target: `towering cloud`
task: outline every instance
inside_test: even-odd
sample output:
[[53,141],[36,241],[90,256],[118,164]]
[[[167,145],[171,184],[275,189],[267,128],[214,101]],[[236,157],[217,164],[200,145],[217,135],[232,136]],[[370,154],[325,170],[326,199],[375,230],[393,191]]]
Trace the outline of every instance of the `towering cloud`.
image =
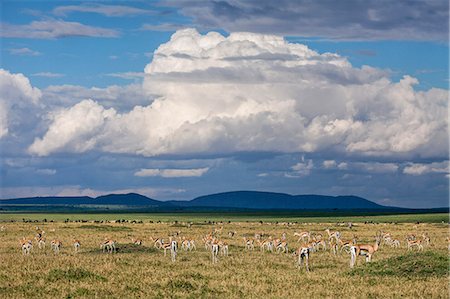
[[0,138],[6,136],[10,130],[9,127],[20,124],[21,118],[17,115],[24,110],[31,110],[29,106],[36,106],[41,98],[41,91],[34,87],[32,87],[28,79],[23,74],[12,74],[4,69],[0,69]]
[[384,71],[366,66],[355,68],[343,57],[330,53],[317,53],[304,45],[291,43],[278,36],[247,33],[232,33],[227,38],[213,31],[203,36],[193,29],[177,31],[167,43],[163,44],[155,51],[153,60],[145,69],[144,89],[149,96],[157,99],[147,106],[135,106],[131,111],[120,113],[103,107],[94,101],[84,101],[70,108],[52,114],[52,121],[47,133],[33,143],[29,149],[33,154],[46,155],[60,151],[82,152],[93,149],[116,153],[129,153],[147,156],[166,154],[220,154],[245,151],[306,152],[327,151],[358,155],[447,157],[448,151],[447,120],[447,91],[440,89],[415,91],[416,78],[406,76],[399,82],[392,82]]

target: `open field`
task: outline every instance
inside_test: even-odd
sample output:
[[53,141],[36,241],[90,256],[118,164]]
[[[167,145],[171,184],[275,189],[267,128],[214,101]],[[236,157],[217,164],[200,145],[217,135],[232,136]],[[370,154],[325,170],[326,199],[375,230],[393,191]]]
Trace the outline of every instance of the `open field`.
[[[0,298],[218,298],[259,298],[263,296],[271,298],[315,298],[319,297],[364,298],[448,298],[448,215],[433,214],[429,215],[373,216],[361,218],[292,218],[255,216],[209,215],[162,214],[151,215],[125,214],[83,215],[31,214],[1,214],[2,220],[16,219],[20,221],[1,223],[0,241]],[[388,232],[402,243],[400,249],[384,245],[375,253],[372,264],[366,266],[361,256],[354,270],[349,269],[350,255],[345,253],[335,255],[329,250],[312,252],[310,259],[311,273],[296,267],[296,258],[289,254],[245,250],[243,237],[261,233],[277,238],[286,233],[290,251],[300,246],[293,232],[310,231],[321,233],[326,237],[325,228],[341,231],[342,239],[350,239],[354,233],[362,243],[374,243],[374,237],[378,231]],[[168,234],[176,233],[196,240],[197,250],[189,252],[179,249],[176,262],[171,262],[170,255],[164,256],[163,251],[154,248],[149,237],[162,237],[168,240]],[[230,254],[226,257],[219,256],[218,264],[212,264],[210,251],[205,250],[201,237],[221,227],[220,239],[230,244]],[[31,255],[22,255],[18,241],[23,237],[34,238],[37,226],[45,231],[46,249],[39,249],[34,240]],[[419,236],[426,232],[431,237],[431,244],[421,252],[408,252],[405,246],[405,236],[414,233]],[[64,222],[66,218],[93,220],[120,219],[143,220],[143,223],[96,223]],[[118,242],[118,252],[114,254],[103,253],[99,245],[107,237]],[[55,255],[49,248],[51,239],[60,239],[63,245],[59,254]],[[23,223],[21,218],[42,220],[43,216],[56,222]],[[80,253],[75,253],[71,244],[73,237],[81,241]],[[131,238],[141,238],[145,244],[140,246],[132,244]],[[335,222],[354,221],[353,229]],[[231,231],[237,231],[233,238],[227,234]],[[195,223],[189,227],[183,222],[190,221]],[[364,221],[380,222],[376,224],[364,224]],[[224,223],[207,223],[220,220]],[[296,223],[282,223],[287,220]],[[422,223],[405,223],[418,221]]]

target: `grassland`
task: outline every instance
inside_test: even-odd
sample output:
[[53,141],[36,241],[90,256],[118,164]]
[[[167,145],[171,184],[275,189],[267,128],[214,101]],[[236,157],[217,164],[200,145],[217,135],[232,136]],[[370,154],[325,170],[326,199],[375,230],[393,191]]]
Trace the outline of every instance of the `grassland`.
[[[362,218],[292,218],[233,215],[187,215],[167,214],[163,215],[113,214],[96,215],[2,214],[2,220],[20,220],[16,222],[3,222],[4,230],[0,232],[0,261],[0,298],[243,298],[322,298],[448,298],[448,251],[447,246],[448,224],[440,219],[448,219],[448,215],[429,215],[373,216]],[[286,232],[291,250],[299,245],[292,233],[306,230],[324,233],[325,228],[341,231],[344,239],[356,234],[360,241],[373,243],[376,231],[385,231],[402,241],[402,248],[391,248],[384,245],[374,256],[373,263],[367,266],[361,257],[355,270],[349,269],[349,257],[346,253],[334,255],[328,250],[315,252],[311,254],[311,273],[296,267],[296,260],[291,255],[245,250],[242,237],[253,235],[257,232],[279,237]],[[164,256],[163,252],[153,248],[150,237],[165,237],[180,230],[182,236],[194,238],[197,242],[197,250],[190,252],[180,251],[176,262],[172,263],[169,256]],[[230,243],[230,256],[220,257],[217,264],[211,264],[210,254],[201,243],[201,237],[222,225],[221,239]],[[46,232],[47,247],[41,250],[35,245],[30,256],[22,256],[18,240],[23,237],[33,238],[36,224]],[[420,234],[428,232],[432,243],[422,252],[408,252],[404,245],[405,235],[412,233]],[[115,219],[143,220],[143,223],[97,223],[63,222],[71,218],[76,219],[97,220]],[[117,239],[119,251],[115,254],[102,253],[98,244],[105,238]],[[58,237],[63,243],[61,253],[55,256],[50,250],[48,241]],[[82,247],[76,255],[70,245],[73,238],[80,239]],[[132,237],[144,239],[143,247],[131,244]],[[352,230],[336,223],[354,221]],[[21,218],[41,221],[46,218],[47,222],[23,223]],[[228,231],[236,231],[236,236],[228,237]],[[185,224],[189,221],[195,222],[190,228]],[[219,225],[207,221],[225,221]],[[374,224],[364,224],[364,221],[374,221]],[[285,220],[298,223],[288,225]]]
[[336,215],[332,212],[318,212],[313,216],[306,216],[301,213],[289,212],[269,213],[265,212],[257,213],[233,213],[221,212],[219,213],[99,213],[68,213],[64,214],[56,213],[0,213],[0,221],[20,221],[24,220],[37,221],[51,220],[59,222],[67,220],[86,220],[90,221],[97,220],[117,220],[122,219],[131,221],[134,220],[138,221],[185,222],[216,222],[220,221],[225,222],[231,221],[250,222],[264,221],[262,222],[289,222],[312,223],[354,222],[379,222],[414,223],[418,222],[423,223],[434,223],[449,222],[449,213],[411,214],[389,215],[377,215],[367,214],[359,216]]

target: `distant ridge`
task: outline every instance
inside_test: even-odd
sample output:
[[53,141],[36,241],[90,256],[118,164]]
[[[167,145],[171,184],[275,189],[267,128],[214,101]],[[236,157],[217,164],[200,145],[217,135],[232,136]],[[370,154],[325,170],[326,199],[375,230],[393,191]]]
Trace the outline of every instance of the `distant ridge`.
[[264,210],[283,210],[350,209],[386,209],[393,208],[380,205],[363,198],[355,196],[335,196],[313,195],[292,195],[281,193],[253,191],[234,191],[201,196],[189,201],[159,201],[136,193],[122,194],[112,194],[101,196],[94,198],[86,196],[82,197],[35,197],[23,198],[0,200],[0,206],[13,205],[39,205],[58,206],[63,205],[72,206],[89,205],[106,206],[155,207],[180,209],[193,208],[210,208],[215,210],[223,208]]
[[86,196],[80,197],[35,197],[0,200],[0,205],[4,204],[13,205],[113,205],[136,206],[167,206],[171,203],[158,201],[136,193],[129,193],[127,194],[113,194],[105,195],[94,198]]
[[224,207],[233,208],[256,209],[336,209],[385,209],[388,207],[380,205],[363,198],[355,196],[335,196],[313,195],[292,195],[281,193],[250,191],[235,191],[215,194],[198,197],[186,203],[176,202],[172,202],[174,205],[179,204],[191,207]]

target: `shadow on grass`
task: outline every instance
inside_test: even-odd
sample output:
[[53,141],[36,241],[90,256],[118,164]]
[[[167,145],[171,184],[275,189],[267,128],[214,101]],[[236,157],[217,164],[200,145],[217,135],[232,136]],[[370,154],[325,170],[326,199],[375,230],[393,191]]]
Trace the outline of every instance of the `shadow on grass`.
[[[147,247],[145,246],[128,243],[126,244],[120,244],[116,245],[116,252],[112,254],[125,254],[144,253],[160,253],[161,251],[153,247]],[[82,252],[82,254],[110,254],[103,250],[99,248],[98,249],[94,249],[87,251]]]

